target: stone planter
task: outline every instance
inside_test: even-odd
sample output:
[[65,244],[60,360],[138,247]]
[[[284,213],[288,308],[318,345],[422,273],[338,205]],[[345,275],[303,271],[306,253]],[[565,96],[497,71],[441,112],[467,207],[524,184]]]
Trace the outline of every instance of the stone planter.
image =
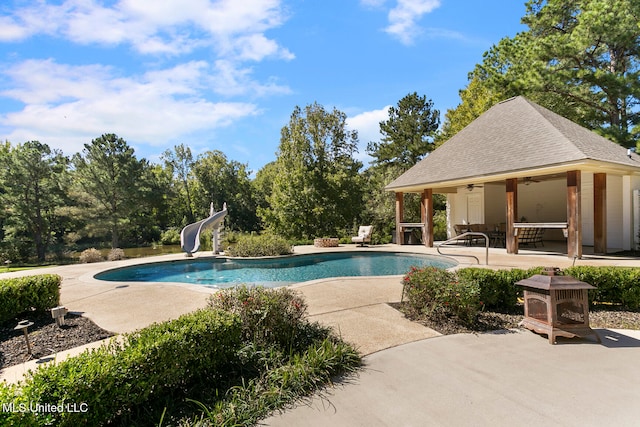
[[339,245],[339,239],[337,238],[318,238],[314,239],[314,246],[317,247],[338,247]]

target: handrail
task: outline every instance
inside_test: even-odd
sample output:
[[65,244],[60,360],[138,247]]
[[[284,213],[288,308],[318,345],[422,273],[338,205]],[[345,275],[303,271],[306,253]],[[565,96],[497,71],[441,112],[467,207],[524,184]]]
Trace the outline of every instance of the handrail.
[[439,254],[447,256],[459,256],[475,258],[477,263],[480,264],[479,260],[476,256],[472,255],[460,254],[448,254],[440,252],[440,247],[445,245],[450,242],[457,241],[466,236],[480,236],[484,237],[485,241],[485,248],[486,252],[485,261],[485,265],[488,265],[489,243],[489,237],[485,233],[477,232],[466,232],[462,234],[457,236],[456,236],[438,244],[436,248]]

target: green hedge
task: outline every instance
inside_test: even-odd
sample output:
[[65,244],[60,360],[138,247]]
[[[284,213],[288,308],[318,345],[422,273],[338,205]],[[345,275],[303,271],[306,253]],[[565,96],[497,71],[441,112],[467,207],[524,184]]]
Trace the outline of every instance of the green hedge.
[[[117,420],[127,420],[130,413],[135,418],[140,411],[151,411],[169,396],[184,399],[189,388],[200,382],[207,382],[211,388],[216,388],[216,382],[232,365],[242,341],[239,317],[226,312],[204,309],[181,317],[175,320],[153,325],[136,332],[124,335],[122,341],[113,341],[107,346],[86,352],[55,365],[44,366],[29,375],[20,387],[2,386],[0,392],[1,403],[14,402],[14,408],[36,404],[62,405],[67,412],[35,413],[30,410],[23,412],[0,412],[0,425],[100,425]],[[153,419],[159,420],[162,414],[150,413]]]
[[590,284],[598,288],[589,291],[589,300],[591,304],[604,303],[619,305],[625,308],[633,310],[640,309],[640,268],[611,267],[574,266],[564,270],[564,274],[572,276],[580,280]]
[[60,301],[60,291],[61,277],[57,275],[48,274],[0,280],[0,322],[8,321],[25,312],[34,309],[38,311],[45,311],[50,309],[59,305]]
[[535,274],[541,273],[543,267],[537,267],[526,270],[521,269],[501,270],[493,270],[480,268],[470,267],[457,270],[458,277],[462,280],[476,282],[480,288],[480,300],[484,305],[485,309],[507,312],[515,311],[518,302],[518,298],[523,296],[523,288],[514,284],[518,281],[530,277]]
[[[564,269],[562,274],[571,276],[590,284],[598,288],[589,291],[589,300],[591,304],[604,303],[617,305],[630,310],[640,309],[640,268],[616,267],[577,266]],[[516,282],[542,272],[543,267],[536,267],[526,270],[519,269],[505,270],[492,270],[480,268],[464,268],[457,271],[458,277],[468,281],[475,281],[480,287],[480,299],[484,304],[486,309],[509,312],[516,308],[518,298],[522,296],[522,287],[515,285]]]

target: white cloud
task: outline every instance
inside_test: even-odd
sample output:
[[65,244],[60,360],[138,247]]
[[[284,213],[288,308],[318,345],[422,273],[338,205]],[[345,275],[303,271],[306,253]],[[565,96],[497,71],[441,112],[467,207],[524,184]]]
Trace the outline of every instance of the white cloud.
[[417,35],[422,31],[417,23],[423,15],[429,13],[441,5],[439,0],[398,0],[397,6],[390,10],[388,15],[389,25],[384,31],[396,37],[404,44],[411,44]]
[[260,61],[266,57],[278,57],[282,59],[290,60],[294,58],[294,55],[286,49],[281,48],[275,41],[268,39],[262,34],[250,34],[252,35],[243,36],[238,38],[234,41],[235,49],[238,53],[237,57],[241,60],[245,60]]
[[4,17],[0,17],[0,41],[14,41],[21,40],[29,36],[28,30],[22,26],[10,17],[2,16]]
[[241,118],[257,114],[257,108],[253,103],[239,102],[211,102],[201,96],[201,86],[205,86],[209,77],[210,67],[205,61],[195,61],[179,65],[169,69],[155,71],[132,77],[118,77],[109,67],[93,66],[76,67],[56,63],[50,60],[30,60],[17,65],[6,72],[7,76],[13,80],[13,89],[4,91],[2,95],[27,104],[23,109],[0,117],[0,123],[4,128],[13,129],[2,137],[16,143],[36,139],[69,153],[80,151],[83,145],[103,133],[115,133],[128,140],[146,144],[160,146],[188,134],[214,130]]
[[[295,56],[275,40],[266,36],[266,32],[283,24],[288,17],[279,0],[119,0],[106,2],[97,0],[39,0],[35,2],[16,1],[14,9],[0,17],[0,41],[17,42],[38,35],[47,35],[79,45],[100,45],[104,47],[129,47],[132,51],[145,55],[159,55],[158,62],[150,65],[146,60],[138,62],[142,70],[127,76],[128,69],[98,64],[70,65],[51,59],[34,59],[5,65],[0,71],[4,75],[0,95],[25,106],[0,116],[0,136],[16,143],[36,139],[67,152],[81,151],[83,144],[105,132],[116,133],[132,143],[160,146],[186,135],[211,135],[216,129],[261,112],[251,99],[269,95],[290,93],[290,89],[269,76],[258,82],[249,63],[254,64],[266,59],[291,60]],[[209,49],[208,60],[180,62],[180,56],[189,54],[198,49]],[[107,49],[106,62],[122,52]],[[230,97],[242,96],[250,101],[232,102]]]
[[358,130],[359,142],[360,142],[358,155],[356,157],[366,165],[373,159],[366,153],[366,148],[368,143],[373,141],[378,142],[383,137],[380,133],[380,128],[379,123],[388,119],[388,111],[391,106],[386,106],[381,109],[364,112],[358,114],[352,117],[347,118],[346,123],[348,128],[354,130]]
[[258,97],[277,94],[286,94],[290,93],[290,89],[274,82],[260,83],[251,78],[252,69],[248,68],[240,68],[237,63],[232,61],[222,60],[215,61],[215,71],[209,80],[210,87],[218,94],[229,97],[233,96],[250,95]]
[[[0,20],[0,40],[15,41],[39,34],[55,35],[79,44],[97,44],[110,45],[129,44],[135,51],[145,54],[168,54],[177,55],[191,52],[194,48],[208,45],[222,53],[237,53],[237,40],[252,40],[252,53],[240,59],[260,60],[268,56],[291,58],[291,53],[263,34],[268,30],[280,26],[287,18],[279,0],[162,0],[121,0],[112,6],[105,6],[93,0],[66,0],[59,4],[49,4],[44,0],[33,5],[15,10],[12,15],[3,16]],[[260,55],[255,48],[266,48]]]

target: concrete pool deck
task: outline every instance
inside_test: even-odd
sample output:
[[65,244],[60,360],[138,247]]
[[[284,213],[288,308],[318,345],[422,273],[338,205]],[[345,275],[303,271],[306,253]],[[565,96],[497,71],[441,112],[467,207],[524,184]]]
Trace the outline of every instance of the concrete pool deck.
[[[503,334],[457,335],[424,340],[440,334],[407,320],[387,304],[400,301],[402,291],[401,276],[382,277],[324,279],[292,285],[306,297],[311,319],[334,327],[345,340],[351,342],[365,355],[365,370],[358,376],[332,390],[327,398],[314,398],[308,406],[301,406],[265,421],[270,425],[450,425],[455,424],[494,425],[533,424],[535,419],[565,425],[590,425],[614,422],[623,425],[639,419],[636,409],[640,401],[640,332],[598,330],[604,344],[598,345],[582,340],[568,340],[556,346],[549,345],[547,340],[529,332]],[[61,303],[71,311],[82,313],[103,328],[118,333],[132,331],[156,322],[171,319],[204,306],[213,290],[195,285],[98,281],[92,277],[96,272],[138,263],[184,259],[183,253],[150,258],[46,268],[31,271],[1,274],[0,278],[48,273],[62,275]],[[574,261],[551,249],[521,250],[518,255],[508,255],[504,249],[490,248],[488,268],[545,266],[564,267],[572,265]],[[437,254],[436,249],[419,246],[384,245],[361,248],[345,245],[335,248],[295,247],[297,254],[346,250],[393,251]],[[640,266],[638,258],[584,255],[575,265]],[[1,370],[0,377],[13,382],[37,364],[33,361]],[[485,248],[456,247],[447,252],[477,255],[483,261]],[[57,354],[58,360],[81,349]],[[463,257],[460,266],[476,265]],[[525,400],[532,395],[536,396],[532,403]],[[582,410],[574,409],[587,403]]]

